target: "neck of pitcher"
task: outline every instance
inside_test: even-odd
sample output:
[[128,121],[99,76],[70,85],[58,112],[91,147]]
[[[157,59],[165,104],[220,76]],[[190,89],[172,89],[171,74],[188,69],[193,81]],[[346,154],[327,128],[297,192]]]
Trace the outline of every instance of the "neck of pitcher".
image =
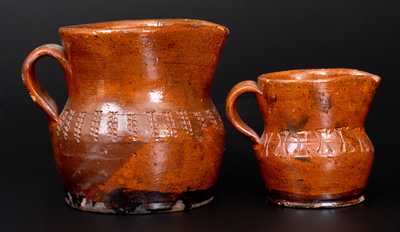
[[266,82],[260,84],[264,94],[259,100],[265,102],[266,107],[261,110],[264,116],[264,122],[266,131],[286,131],[294,133],[305,131],[310,131],[322,129],[349,128],[364,128],[365,119],[379,81],[369,77],[350,77],[337,80],[322,82],[314,82],[294,81],[289,83],[273,82]]
[[128,99],[133,102],[142,101],[149,101],[154,103],[171,100],[175,98],[191,100],[197,99],[201,100],[209,97],[211,83],[220,55],[221,50],[228,33],[220,28],[206,24],[192,25],[180,24],[172,25],[148,30],[106,30],[86,32],[81,29],[77,32],[70,29],[65,31],[61,30],[61,34],[66,53],[72,69],[72,75],[69,81],[69,94],[72,102],[76,99],[86,99],[89,103],[93,98],[117,102],[122,99]]

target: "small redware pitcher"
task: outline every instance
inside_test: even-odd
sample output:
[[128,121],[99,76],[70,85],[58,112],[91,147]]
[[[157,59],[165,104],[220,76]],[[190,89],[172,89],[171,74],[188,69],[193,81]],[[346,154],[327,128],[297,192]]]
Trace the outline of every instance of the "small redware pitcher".
[[[237,130],[249,137],[254,143],[254,152],[257,157],[264,182],[269,193],[268,197],[273,203],[290,207],[298,207],[311,208],[348,206],[360,203],[365,199],[363,193],[365,189],[373,160],[374,154],[374,148],[364,129],[364,122],[376,89],[380,81],[378,76],[368,73],[351,69],[311,69],[286,71],[265,74],[260,76],[257,83],[253,81],[244,81],[233,87],[226,100],[226,111],[228,119]],[[261,137],[242,121],[236,110],[236,103],[239,95],[250,92],[255,93],[264,120],[264,131]]]
[[[179,19],[129,20],[61,27],[59,31],[64,46],[51,44],[40,46],[30,53],[23,64],[22,76],[24,83],[34,102],[45,111],[48,119],[55,160],[66,189],[66,201],[71,207],[86,211],[129,214],[179,211],[204,205],[213,199],[212,188],[217,180],[224,147],[224,130],[222,121],[210,96],[210,87],[223,45],[229,30],[220,25],[200,20]],[[51,56],[57,59],[64,69],[69,95],[63,111],[59,115],[55,102],[39,86],[34,73],[34,64],[41,56]]]

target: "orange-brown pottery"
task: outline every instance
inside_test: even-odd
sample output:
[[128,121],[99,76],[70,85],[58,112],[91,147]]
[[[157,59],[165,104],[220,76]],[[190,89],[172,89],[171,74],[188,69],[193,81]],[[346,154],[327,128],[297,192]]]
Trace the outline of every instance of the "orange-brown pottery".
[[[63,46],[51,44],[40,46],[30,53],[23,64],[22,75],[24,83],[34,102],[45,111],[48,119],[55,160],[67,191],[65,199],[68,205],[80,210],[106,213],[123,213],[129,214],[179,211],[204,205],[213,199],[212,188],[216,183],[224,149],[224,130],[222,121],[210,96],[211,83],[228,30],[223,26],[200,20],[178,19],[150,20],[128,20],[61,27],[59,31]],[[41,56],[51,56],[57,59],[64,69],[69,97],[60,116],[54,101],[39,86],[34,73],[34,64]]]
[[[312,69],[277,72],[261,75],[257,83],[253,81],[244,81],[234,86],[227,98],[226,105],[226,110],[228,118],[235,128],[252,139],[254,143],[254,152],[257,157],[264,182],[269,193],[268,197],[273,203],[290,207],[321,208],[339,207],[353,205],[361,202],[365,199],[363,193],[365,189],[373,160],[374,154],[374,148],[364,129],[364,122],[376,89],[380,81],[378,76],[352,69]],[[236,110],[236,102],[239,96],[247,92],[252,92],[256,94],[258,103],[263,116],[264,126],[264,131],[261,138],[241,120]]]

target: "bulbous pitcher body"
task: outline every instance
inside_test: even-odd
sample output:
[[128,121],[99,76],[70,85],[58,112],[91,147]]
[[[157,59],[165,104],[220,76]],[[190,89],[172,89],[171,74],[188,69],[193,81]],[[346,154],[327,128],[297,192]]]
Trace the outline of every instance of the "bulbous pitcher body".
[[[260,76],[257,83],[249,81],[243,82],[234,87],[227,100],[227,109],[228,117],[236,128],[250,137],[254,142],[254,152],[257,157],[264,182],[269,193],[268,197],[274,203],[286,206],[312,208],[348,206],[359,203],[365,199],[363,193],[366,186],[374,155],[374,148],[364,129],[364,122],[376,89],[380,81],[379,77],[365,72],[349,69],[317,69],[313,70],[295,70],[271,73]],[[236,97],[245,92],[255,92],[263,117],[265,128],[261,138],[241,121],[235,109]]]
[[[224,127],[210,96],[211,83],[228,30],[222,26],[201,20],[171,19],[167,20],[129,20],[61,27],[59,31],[63,42],[63,47],[56,45],[44,45],[33,51],[25,61],[23,69],[24,82],[34,101],[43,108],[48,117],[55,160],[67,191],[66,202],[71,206],[80,210],[109,213],[145,213],[178,211],[203,205],[213,200],[212,187],[216,183],[224,147]],[[68,99],[62,113],[58,115],[56,106],[50,97],[39,88],[32,70],[35,60],[44,55],[56,57],[64,69],[68,87]]]

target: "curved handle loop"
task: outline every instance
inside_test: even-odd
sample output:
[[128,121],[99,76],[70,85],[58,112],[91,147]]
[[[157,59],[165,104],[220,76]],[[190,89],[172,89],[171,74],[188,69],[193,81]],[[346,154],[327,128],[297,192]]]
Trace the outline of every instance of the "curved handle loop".
[[25,86],[29,94],[34,102],[45,112],[49,119],[53,121],[58,123],[59,119],[57,106],[55,102],[48,94],[45,90],[41,88],[36,77],[34,67],[37,60],[43,56],[47,56],[54,57],[61,65],[67,78],[71,76],[71,69],[67,59],[66,58],[63,47],[59,45],[55,44],[47,44],[38,47],[31,52],[26,58],[23,64],[22,69],[22,79]]
[[255,81],[242,81],[234,86],[231,90],[226,100],[226,114],[228,119],[235,128],[242,133],[250,138],[253,142],[257,144],[261,144],[261,140],[257,133],[244,122],[240,117],[237,111],[237,103],[238,97],[247,92],[252,92],[257,94],[261,96],[263,93],[258,87]]

